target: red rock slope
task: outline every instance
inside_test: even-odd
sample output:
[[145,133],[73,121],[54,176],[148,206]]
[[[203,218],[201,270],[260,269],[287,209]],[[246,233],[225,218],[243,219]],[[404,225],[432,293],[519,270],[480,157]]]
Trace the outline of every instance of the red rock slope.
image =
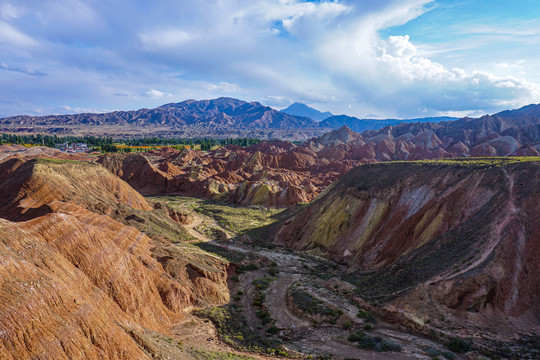
[[[165,244],[153,240],[135,228],[114,220],[111,216],[133,212],[142,215],[153,210],[143,197],[124,182],[99,165],[67,160],[49,159],[36,159],[20,154],[0,162],[0,195],[3,200],[0,206],[0,348],[0,359],[38,358],[49,359],[72,359],[76,358],[101,359],[136,359],[149,358],[143,348],[138,345],[135,334],[147,329],[166,333],[174,322],[182,317],[184,309],[197,303],[219,303],[229,300],[226,285],[226,264],[215,257],[197,250],[190,256],[181,245]],[[160,253],[160,262],[154,255]]]
[[286,222],[277,233],[276,244],[321,255],[349,265],[350,271],[347,278],[357,286],[357,294],[369,300],[385,303],[389,308],[405,314],[418,324],[436,316],[433,311],[448,314],[452,311],[465,312],[480,322],[483,316],[494,315],[500,320],[507,316],[529,318],[537,328],[540,321],[540,204],[540,159],[508,159],[500,158],[453,161],[372,164],[356,168],[327,189],[319,198]]

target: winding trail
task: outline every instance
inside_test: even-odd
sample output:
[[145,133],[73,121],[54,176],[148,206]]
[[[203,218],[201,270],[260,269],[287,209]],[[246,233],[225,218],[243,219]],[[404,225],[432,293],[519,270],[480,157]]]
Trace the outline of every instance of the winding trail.
[[[230,244],[211,242],[215,245],[234,251],[245,253],[252,253],[263,256],[276,263],[280,271],[277,275],[277,279],[272,282],[266,293],[266,304],[272,316],[276,321],[275,325],[279,328],[286,339],[285,345],[292,350],[301,351],[317,355],[327,354],[334,359],[352,359],[373,360],[430,359],[406,350],[408,346],[404,346],[404,351],[398,353],[394,352],[379,353],[358,348],[346,340],[350,331],[336,325],[323,325],[315,327],[308,321],[297,316],[289,308],[287,302],[287,290],[295,281],[304,279],[306,274],[301,265],[306,264],[314,265],[309,259],[277,250],[259,249],[238,244]],[[241,276],[241,288],[244,293],[242,304],[247,323],[252,329],[263,334],[263,330],[257,330],[257,326],[260,322],[255,314],[256,310],[252,303],[255,288],[252,283],[254,279],[264,277],[267,269],[262,268],[256,271],[248,272]],[[319,290],[316,295],[333,304],[349,315],[358,311],[357,307],[351,304],[345,299],[340,299],[324,290]],[[393,337],[399,341],[405,337]],[[373,335],[379,335],[375,330]],[[413,338],[412,342],[418,340]]]

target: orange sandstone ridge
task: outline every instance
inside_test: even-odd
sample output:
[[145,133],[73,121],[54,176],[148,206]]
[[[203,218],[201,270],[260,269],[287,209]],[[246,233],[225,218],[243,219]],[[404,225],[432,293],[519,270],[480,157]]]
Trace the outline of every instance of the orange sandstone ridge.
[[[182,318],[184,309],[196,304],[219,304],[229,300],[226,282],[227,262],[200,251],[191,255],[179,246],[151,238],[135,228],[127,225],[122,217],[131,212],[138,214],[157,211],[138,193],[126,183],[99,165],[70,159],[40,158],[39,148],[29,153],[20,152],[3,157],[0,163],[0,240],[0,359],[40,358],[57,359],[85,358],[90,359],[143,359],[149,356],[138,344],[136,335],[150,330],[166,333],[175,322]],[[182,227],[173,219],[163,214],[163,221]]]

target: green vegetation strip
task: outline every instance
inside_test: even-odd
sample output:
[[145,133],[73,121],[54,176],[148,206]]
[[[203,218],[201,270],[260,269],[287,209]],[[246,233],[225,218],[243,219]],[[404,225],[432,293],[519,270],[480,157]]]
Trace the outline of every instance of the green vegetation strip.
[[241,234],[249,230],[271,224],[280,219],[279,215],[286,210],[280,209],[274,209],[259,207],[248,207],[236,206],[219,201],[178,196],[165,196],[163,197],[152,197],[153,201],[165,203],[169,206],[179,209],[190,209],[217,222],[223,228],[236,234]]
[[496,167],[515,163],[540,161],[540,157],[536,156],[521,156],[516,157],[471,157],[455,158],[435,159],[411,161],[396,161],[382,162],[381,164],[389,165],[398,164],[435,165],[433,166],[444,165],[456,167],[481,168],[485,168]]
[[[184,146],[188,146],[192,148],[196,146],[203,150],[208,150],[220,146],[234,145],[244,147],[253,145],[262,141],[260,139],[252,138],[234,138],[220,139],[198,138],[162,138],[152,137],[137,139],[127,139],[107,137],[100,137],[86,136],[82,137],[74,136],[62,136],[62,137],[38,134],[27,135],[5,134],[0,134],[0,144],[40,145],[54,148],[56,144],[68,142],[69,143],[84,143],[95,150],[105,152],[121,152],[144,151],[153,150],[150,148],[146,149],[130,148],[144,146],[150,147],[157,146],[171,146],[180,149]],[[115,146],[120,142],[125,148]]]
[[272,338],[268,338],[260,336],[247,325],[241,312],[231,306],[221,306],[197,311],[196,315],[209,319],[214,323],[218,330],[219,336],[222,341],[235,348],[241,351],[252,352],[270,355],[283,356],[289,356],[290,354],[280,346],[282,342],[278,339]]

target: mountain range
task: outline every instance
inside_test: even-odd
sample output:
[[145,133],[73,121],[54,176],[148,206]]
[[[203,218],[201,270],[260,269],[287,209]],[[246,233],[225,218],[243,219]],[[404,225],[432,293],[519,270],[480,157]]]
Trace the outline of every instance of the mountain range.
[[153,109],[142,109],[130,111],[116,111],[108,113],[83,113],[79,114],[35,116],[21,115],[0,119],[0,132],[21,133],[41,133],[45,134],[109,136],[119,138],[148,137],[183,137],[187,138],[204,137],[224,138],[229,137],[248,137],[266,139],[306,140],[345,125],[356,132],[409,122],[432,122],[452,120],[455,118],[426,118],[403,120],[390,119],[384,120],[360,119],[343,115],[335,116],[328,112],[324,113],[297,102],[281,112],[256,102],[248,102],[231,98],[222,97],[216,99],[199,101],[191,100],[163,105]]
[[116,111],[102,114],[88,113],[66,115],[28,116],[23,115],[0,119],[0,131],[9,132],[21,132],[65,134],[95,135],[119,137],[156,136],[161,137],[234,137],[285,138],[300,139],[323,133],[315,121],[309,118],[290,115],[257,103],[222,97],[217,99],[200,101],[188,100],[178,103],[166,104],[153,109],[142,109],[131,111]]
[[439,117],[429,117],[405,119],[378,119],[360,118],[344,115],[335,115],[327,111],[322,113],[318,110],[301,103],[294,103],[281,111],[291,115],[308,117],[319,122],[319,126],[324,128],[335,129],[345,126],[356,132],[360,132],[367,130],[379,129],[386,126],[393,125],[397,125],[405,123],[426,122],[436,122],[457,120],[459,118],[445,116]]
[[[377,162],[489,156],[540,156],[539,117],[534,116],[539,106],[534,106],[478,119],[463,119],[451,122],[404,124],[358,133],[345,126],[297,145],[287,141],[275,140],[265,141],[248,147],[228,146],[209,151],[203,151],[188,149],[178,150],[166,148],[141,154],[106,154],[97,161],[144,195],[175,194],[195,196],[231,202],[244,205],[253,205],[279,208],[312,201],[330,184],[358,165]],[[530,114],[525,117],[518,114]]]

